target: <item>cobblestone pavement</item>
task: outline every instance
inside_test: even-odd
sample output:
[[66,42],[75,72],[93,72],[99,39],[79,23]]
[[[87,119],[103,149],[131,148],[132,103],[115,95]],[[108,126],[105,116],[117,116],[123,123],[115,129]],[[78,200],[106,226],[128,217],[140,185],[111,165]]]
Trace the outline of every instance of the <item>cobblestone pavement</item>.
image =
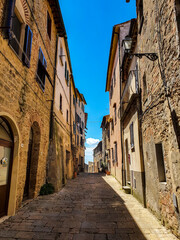
[[177,239],[164,228],[148,210],[143,208],[131,195],[127,195],[120,190],[120,184],[111,176],[104,176],[100,174],[81,174],[78,178],[71,180],[67,184],[59,193],[43,197],[39,197],[27,204],[19,210],[15,216],[8,219],[0,224],[0,239],[12,239],[37,239],[80,240],[160,240],[173,240]]

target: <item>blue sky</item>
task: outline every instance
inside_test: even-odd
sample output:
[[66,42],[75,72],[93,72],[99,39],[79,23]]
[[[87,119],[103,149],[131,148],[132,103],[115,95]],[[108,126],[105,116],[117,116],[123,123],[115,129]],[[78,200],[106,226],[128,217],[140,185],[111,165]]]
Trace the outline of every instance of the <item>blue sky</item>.
[[60,0],[60,5],[66,29],[67,34],[72,66],[75,83],[80,92],[83,93],[87,102],[86,111],[88,114],[87,136],[86,149],[87,147],[85,162],[92,161],[92,150],[102,138],[102,132],[100,126],[103,116],[109,114],[109,94],[105,92],[106,78],[112,30],[113,26],[131,19],[132,18],[136,17],[135,0],[131,0],[130,3],[126,3],[126,0],[90,0],[92,1],[84,0]]

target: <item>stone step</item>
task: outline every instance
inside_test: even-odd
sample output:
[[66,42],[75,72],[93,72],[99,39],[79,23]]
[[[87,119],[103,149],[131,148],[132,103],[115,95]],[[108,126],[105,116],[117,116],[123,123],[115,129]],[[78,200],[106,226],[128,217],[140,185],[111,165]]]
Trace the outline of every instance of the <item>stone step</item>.
[[131,194],[131,188],[128,186],[123,186],[123,189],[126,194]]

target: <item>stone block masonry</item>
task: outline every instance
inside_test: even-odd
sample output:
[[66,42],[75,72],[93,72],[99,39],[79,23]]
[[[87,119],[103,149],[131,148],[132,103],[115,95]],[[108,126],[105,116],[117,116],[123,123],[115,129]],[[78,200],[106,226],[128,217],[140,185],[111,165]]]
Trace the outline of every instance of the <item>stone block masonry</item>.
[[[175,235],[180,236],[180,230],[179,213],[173,203],[173,193],[180,207],[180,180],[179,176],[180,168],[180,156],[179,152],[180,146],[179,138],[180,134],[179,130],[180,108],[179,104],[180,82],[179,59],[180,49],[179,41],[177,12],[175,7],[178,1],[156,1],[143,1],[143,12],[144,22],[140,33],[137,40],[138,44],[138,52],[154,52],[158,54],[158,61],[152,62],[144,58],[139,61],[139,68],[141,76],[142,100],[143,98],[142,107],[143,112],[142,121],[143,147],[143,151],[145,166],[146,188],[146,193],[147,207],[152,210],[162,223],[172,230]],[[162,169],[162,165],[158,165],[162,157],[164,164],[164,170]],[[158,154],[157,149],[161,144],[162,154]],[[163,181],[162,177],[162,170],[166,174]],[[140,15],[138,12],[138,21],[140,29]],[[148,96],[144,97],[146,92]]]
[[[15,10],[17,12],[21,10],[25,12],[23,16],[23,22],[21,30],[21,38],[23,38],[24,29],[23,26],[29,26],[32,32],[31,58],[29,67],[25,66],[23,59],[23,52],[24,47],[20,40],[16,45],[11,44],[5,35],[6,28],[1,30],[0,35],[0,87],[1,91],[0,98],[0,117],[7,121],[12,131],[14,144],[12,154],[12,170],[9,174],[8,188],[7,209],[5,209],[6,214],[13,215],[20,206],[24,198],[25,186],[26,181],[28,181],[28,197],[33,198],[37,196],[41,187],[46,182],[46,163],[48,150],[49,140],[50,114],[51,110],[51,100],[53,96],[53,86],[52,86],[54,75],[56,40],[57,31],[52,12],[48,1],[41,1],[16,1]],[[46,61],[49,80],[46,76],[43,85],[38,80],[37,71],[39,67],[39,51],[40,47]],[[5,27],[7,14],[7,7],[10,1],[1,1],[0,6],[0,21]],[[45,30],[47,25],[46,16],[48,11],[52,20],[51,33],[51,40]],[[32,132],[32,147],[30,150],[30,142]],[[31,169],[27,173],[27,167]],[[17,51],[16,47],[20,50],[18,54]],[[29,159],[29,153],[31,156]]]

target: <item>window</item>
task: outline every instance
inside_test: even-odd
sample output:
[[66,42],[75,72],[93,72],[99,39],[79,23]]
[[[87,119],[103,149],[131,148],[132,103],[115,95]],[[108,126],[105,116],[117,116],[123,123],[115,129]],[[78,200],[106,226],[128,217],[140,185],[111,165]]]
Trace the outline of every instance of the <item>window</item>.
[[111,148],[111,153],[112,161],[114,161],[114,150],[115,149]]
[[119,161],[118,160],[117,155],[117,142],[114,143],[115,155],[115,162]]
[[60,53],[59,57],[60,57],[61,64],[63,67],[63,48],[60,42]]
[[9,42],[10,45],[19,57],[27,67],[30,67],[31,50],[32,42],[32,36],[33,36],[32,32],[30,28],[26,23],[26,18],[28,15],[28,11],[25,12],[24,6],[23,6],[21,1],[20,0],[16,0],[15,3],[15,7],[13,3],[11,3],[9,7],[10,15],[10,20],[8,24],[9,28],[10,26]]
[[116,67],[114,70],[114,87],[116,84]]
[[38,66],[37,73],[37,81],[38,81],[40,85],[43,90],[45,89],[45,79],[46,73],[47,63],[42,51],[40,47],[39,52]]
[[130,126],[130,141],[131,149],[134,149],[134,135],[133,122],[132,122]]
[[138,11],[139,17],[139,34],[141,34],[143,24],[144,20],[143,9],[143,0],[140,0]]
[[66,120],[68,124],[68,119],[69,115],[68,117],[69,114],[67,109],[66,114]]
[[110,130],[108,128],[108,134],[107,135],[109,140],[110,138]]
[[113,78],[112,81],[110,91],[110,99],[112,99],[113,93]]
[[84,142],[82,136],[80,142],[82,148],[84,146]]
[[81,104],[81,108],[84,113],[84,106],[83,101]]
[[111,125],[111,135],[114,130],[114,122],[112,118]]
[[11,29],[14,35],[12,38],[11,40],[10,38],[10,44],[14,50],[17,54],[18,55],[20,56],[22,54],[20,46],[21,46],[20,44],[22,29],[22,25],[23,25],[22,23],[17,16],[15,12],[14,14],[12,24],[12,29]]
[[114,104],[114,111],[115,123],[116,125],[117,119],[117,113],[116,108],[116,104]]
[[138,74],[138,65],[137,63],[135,69],[134,73],[135,77],[135,81],[136,93],[139,93],[139,87]]
[[67,62],[65,60],[65,79],[67,79]]
[[73,133],[76,134],[76,125],[74,121],[73,122]]
[[62,95],[60,93],[60,107],[59,107],[62,113]]
[[147,87],[146,75],[144,72],[143,79],[143,101],[145,102],[147,99],[148,94]]
[[79,135],[77,135],[77,145],[79,145]]
[[66,78],[67,82],[68,87],[69,85],[69,70],[67,70],[67,80]]
[[47,31],[50,41],[51,39],[51,22],[52,22],[48,11],[47,13]]
[[175,1],[176,13],[176,18],[178,30],[179,38],[179,44],[180,42],[180,1],[178,0]]
[[73,104],[75,107],[76,103],[76,99],[74,95],[73,96]]
[[164,163],[164,159],[163,152],[162,143],[157,143],[159,144],[155,144],[156,153],[157,165],[158,170],[159,182],[166,182],[165,168]]

